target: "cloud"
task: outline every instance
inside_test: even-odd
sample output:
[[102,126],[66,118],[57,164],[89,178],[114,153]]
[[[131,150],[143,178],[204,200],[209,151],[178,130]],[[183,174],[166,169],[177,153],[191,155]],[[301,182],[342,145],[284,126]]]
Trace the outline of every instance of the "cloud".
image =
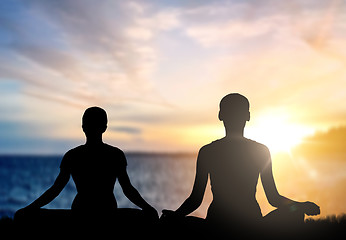
[[84,77],[77,60],[75,58],[72,54],[64,50],[55,49],[51,47],[40,46],[36,44],[16,43],[12,43],[11,48],[22,56],[26,58],[46,70],[52,72],[52,74],[57,73],[63,78],[68,79],[74,81],[83,79]]
[[292,39],[308,45],[318,51],[322,48],[328,46],[330,39],[344,32],[344,25],[339,23],[345,18],[341,11],[345,6],[339,1],[332,1],[328,2],[318,1],[303,1],[292,3],[266,0],[264,1],[222,2],[219,4],[210,4],[186,11],[184,16],[187,20],[187,35],[191,37],[206,47],[225,46],[237,48],[239,44],[242,45],[243,41],[255,38],[260,45],[263,44],[262,39],[257,39],[264,34],[271,34],[265,38],[271,42],[271,38],[286,42],[284,38],[288,40]]
[[63,138],[55,136],[53,139],[50,135],[54,133],[47,122],[43,123],[36,123],[21,119],[16,119],[4,120],[0,119],[0,152],[8,154],[18,153],[23,154],[47,153],[48,154],[57,153],[61,154],[66,151],[70,148],[82,142],[76,138],[69,138],[67,137]]
[[113,126],[109,127],[110,130],[116,132],[124,133],[132,135],[138,135],[142,133],[142,130],[141,129],[136,127],[122,126]]
[[242,39],[259,37],[260,35],[268,33],[271,29],[270,26],[266,25],[262,22],[248,23],[244,22],[240,22],[231,20],[225,23],[216,24],[212,24],[208,26],[198,26],[187,29],[187,35],[195,39],[200,42],[203,46],[207,47],[218,46],[229,46],[236,41],[242,40]]
[[309,161],[315,161],[319,160],[331,162],[332,161],[346,161],[346,151],[345,147],[346,137],[346,126],[337,127],[331,128],[326,131],[321,131],[317,132],[313,135],[305,138],[302,144],[301,144],[294,149],[293,152],[295,156],[303,157],[305,159]]
[[79,62],[87,61],[87,64],[109,64],[119,72],[124,73],[128,81],[135,81],[138,85],[143,81],[147,83],[146,75],[155,64],[154,52],[150,45],[146,40],[150,40],[152,35],[151,29],[145,28],[137,22],[141,15],[142,10],[133,7],[133,4],[127,4],[124,2],[108,2],[100,3],[96,1],[89,1],[87,5],[82,1],[61,1],[57,2],[38,1],[37,7],[42,15],[58,27],[60,34],[65,40],[70,50],[74,52],[79,58]]
[[[200,46],[200,51],[206,55],[205,62],[199,73],[200,79],[206,76],[214,79],[208,83],[204,84],[206,93],[223,95],[230,91],[236,91],[241,92],[248,96],[253,102],[254,109],[264,110],[268,108],[286,108],[294,115],[295,121],[303,121],[313,125],[338,124],[344,120],[336,117],[345,110],[340,104],[342,97],[344,91],[337,86],[343,85],[345,73],[344,64],[346,57],[340,43],[346,44],[344,25],[339,23],[345,17],[339,9],[344,9],[345,5],[340,4],[340,0],[328,3],[321,1],[304,1],[291,3],[272,1],[263,1],[257,2],[244,1],[230,3],[210,4],[187,10],[181,15],[184,20],[184,30],[187,36]],[[326,116],[334,116],[334,122]],[[316,119],[312,116],[323,116]],[[315,41],[323,43],[315,45]],[[326,96],[322,101],[321,96]]]
[[[29,3],[19,1],[15,11],[21,16],[15,19],[13,14],[6,14],[3,23],[5,29],[2,33],[6,34],[5,43],[0,48],[6,54],[0,59],[5,70],[0,74],[1,78],[11,78],[26,83],[27,92],[37,96],[42,95],[42,92],[47,92],[51,99],[61,99],[61,94],[66,98],[74,98],[78,102],[99,101],[107,103],[139,98],[143,101],[160,104],[164,101],[151,82],[150,77],[156,65],[156,53],[149,41],[153,33],[149,26],[145,26],[137,20],[141,18],[141,5],[128,4],[124,2],[114,2],[100,3],[91,0],[86,5],[84,1],[68,1],[50,2],[37,0]],[[13,59],[18,59],[23,66],[18,67],[18,61],[13,63]],[[10,58],[10,63],[6,60]]]
[[345,41],[344,6],[337,1],[292,1],[286,2],[272,0],[254,1],[200,1],[196,2],[174,1],[60,1],[5,1],[0,11],[0,81],[12,81],[21,87],[6,95],[6,100],[0,108],[11,109],[11,99],[16,99],[16,114],[5,119],[23,119],[34,122],[36,116],[30,115],[59,108],[64,119],[58,124],[56,119],[60,118],[56,112],[45,119],[59,133],[66,123],[62,121],[70,122],[79,117],[80,110],[92,105],[98,105],[107,109],[111,119],[115,119],[120,128],[114,130],[135,134],[142,134],[144,141],[148,140],[142,133],[153,129],[158,136],[169,129],[173,132],[188,126],[210,126],[217,123],[218,101],[228,92],[240,92],[250,98],[253,116],[270,108],[279,109],[292,114],[293,121],[316,126],[330,126],[344,123],[344,107],[340,103],[344,101],[345,55],[344,47]]

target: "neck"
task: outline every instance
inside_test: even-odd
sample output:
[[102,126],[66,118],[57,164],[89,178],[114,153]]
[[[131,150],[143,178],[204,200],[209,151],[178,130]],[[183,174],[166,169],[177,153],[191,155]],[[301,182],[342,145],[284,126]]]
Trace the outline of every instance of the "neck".
[[226,138],[243,138],[244,136],[244,127],[246,126],[234,126],[230,125],[230,126],[225,125]]
[[86,136],[86,143],[87,145],[91,145],[102,144],[103,143],[102,139],[102,135],[98,136]]

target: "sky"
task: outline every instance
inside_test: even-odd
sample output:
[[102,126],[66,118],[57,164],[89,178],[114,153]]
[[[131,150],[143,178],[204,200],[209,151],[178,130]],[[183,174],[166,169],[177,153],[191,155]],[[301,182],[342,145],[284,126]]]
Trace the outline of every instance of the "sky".
[[0,154],[61,154],[85,141],[81,126],[81,117],[85,109],[91,106],[100,106],[108,112],[108,129],[104,136],[105,141],[126,151],[167,152],[197,152],[200,147],[224,136],[223,124],[217,119],[219,100],[228,93],[238,92],[249,98],[251,117],[245,129],[245,136],[267,145],[271,151],[273,158],[274,174],[279,190],[298,200],[308,199],[321,205],[322,215],[346,213],[345,201],[346,165],[346,58],[346,2],[341,0],[302,0],[278,1],[274,0],[162,1],[61,0],[57,1],[35,0],[1,0],[0,5]]
[[245,132],[245,136],[266,144],[275,152],[288,151],[306,137],[318,132],[346,125],[346,10],[345,1],[318,1],[314,0],[290,1],[261,0],[257,1],[107,1],[86,0],[34,1],[2,0],[0,7],[0,153],[18,153],[61,154],[70,148],[85,141],[81,126],[81,116],[88,106],[101,106],[107,111],[109,119],[108,129],[104,140],[127,151],[171,152],[188,151],[196,152],[202,146],[224,135],[223,125],[217,118],[219,100],[228,93],[238,92],[249,98],[251,117]]

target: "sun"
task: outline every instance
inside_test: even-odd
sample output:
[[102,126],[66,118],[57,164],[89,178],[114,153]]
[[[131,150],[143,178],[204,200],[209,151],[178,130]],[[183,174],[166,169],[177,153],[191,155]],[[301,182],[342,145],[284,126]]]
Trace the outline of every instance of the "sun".
[[304,125],[295,123],[289,121],[291,115],[280,113],[266,113],[256,117],[254,120],[249,122],[249,126],[245,127],[245,136],[258,142],[265,144],[269,148],[271,152],[275,153],[282,152],[287,152],[289,153],[292,148],[300,143],[304,137],[314,132],[312,129]]

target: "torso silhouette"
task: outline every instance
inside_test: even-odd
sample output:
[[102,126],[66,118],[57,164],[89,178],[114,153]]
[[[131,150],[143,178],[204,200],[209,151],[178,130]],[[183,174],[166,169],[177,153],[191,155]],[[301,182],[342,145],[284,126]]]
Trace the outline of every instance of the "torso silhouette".
[[77,190],[77,194],[72,205],[72,209],[106,209],[108,210],[117,208],[117,203],[113,193],[115,182],[121,171],[126,171],[126,159],[124,154],[120,149],[103,143],[100,143],[95,145],[82,145],[68,151],[62,160],[60,168],[69,172],[74,180]]
[[206,169],[210,176],[211,185],[213,196],[213,201],[208,210],[207,219],[215,219],[234,218],[234,220],[245,219],[252,220],[260,219],[262,216],[260,208],[255,198],[256,190],[259,174],[270,160],[269,151],[265,146],[256,142],[242,137],[243,138],[224,138],[213,142],[205,146],[203,150],[204,152],[203,156],[200,160],[201,167]]

